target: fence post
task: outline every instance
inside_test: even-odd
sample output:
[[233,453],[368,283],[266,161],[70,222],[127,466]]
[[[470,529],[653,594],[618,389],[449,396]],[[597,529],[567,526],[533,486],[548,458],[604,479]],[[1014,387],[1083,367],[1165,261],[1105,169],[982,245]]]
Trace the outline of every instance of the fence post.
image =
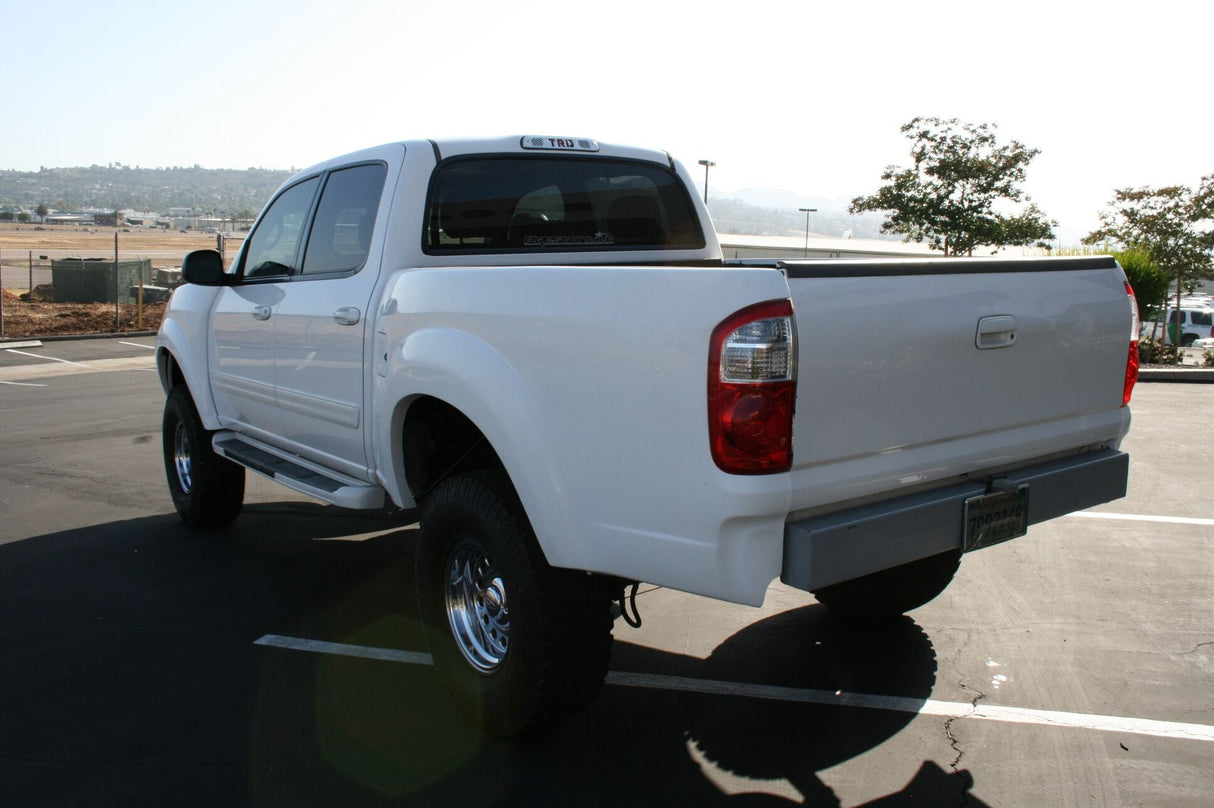
[[118,233],[114,232],[114,281],[115,299],[114,322],[113,332],[117,334],[120,330],[120,302],[119,288],[120,284],[119,271],[119,258]]

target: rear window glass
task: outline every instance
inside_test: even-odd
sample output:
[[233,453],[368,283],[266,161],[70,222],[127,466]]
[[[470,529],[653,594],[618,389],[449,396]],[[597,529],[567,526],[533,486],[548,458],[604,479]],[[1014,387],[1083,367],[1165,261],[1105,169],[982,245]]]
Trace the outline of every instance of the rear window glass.
[[1212,322],[1212,313],[1209,311],[1196,311],[1192,313],[1192,321],[1194,325],[1207,326],[1211,326]]
[[425,248],[428,253],[526,252],[573,252],[630,249],[701,249],[706,242],[683,184],[673,171],[652,164],[596,159],[521,157],[455,159],[437,168],[431,186],[427,209]]

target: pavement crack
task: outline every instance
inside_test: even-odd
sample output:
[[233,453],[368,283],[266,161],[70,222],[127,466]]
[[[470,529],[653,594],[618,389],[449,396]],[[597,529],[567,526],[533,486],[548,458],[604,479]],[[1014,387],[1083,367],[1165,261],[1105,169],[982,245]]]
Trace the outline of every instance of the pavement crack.
[[[949,718],[944,725],[945,734],[948,741],[955,754],[949,765],[951,772],[959,777],[967,777],[968,773],[962,770],[961,765],[965,752],[958,737],[953,730],[954,723],[973,714],[977,709],[979,701],[985,698],[985,694],[961,682],[959,687],[968,692],[974,694],[970,701],[970,712],[964,715]],[[968,801],[968,789],[962,793],[962,801],[959,805],[964,806]]]
[[1196,644],[1192,649],[1180,653],[1181,656],[1186,656],[1194,654],[1203,648],[1210,646],[1214,646],[1214,641],[1209,641]]

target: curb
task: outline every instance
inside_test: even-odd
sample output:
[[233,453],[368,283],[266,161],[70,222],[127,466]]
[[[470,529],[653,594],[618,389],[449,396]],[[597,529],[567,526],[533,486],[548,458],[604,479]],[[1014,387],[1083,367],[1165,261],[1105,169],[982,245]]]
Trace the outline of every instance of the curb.
[[158,332],[153,330],[150,331],[138,331],[111,333],[81,334],[75,335],[60,335],[13,337],[0,338],[0,349],[7,347],[9,343],[29,341],[56,342],[78,340],[82,341],[87,340],[112,339],[138,337],[155,337]]
[[1161,382],[1214,384],[1214,369],[1202,368],[1144,368],[1139,371],[1138,382]]

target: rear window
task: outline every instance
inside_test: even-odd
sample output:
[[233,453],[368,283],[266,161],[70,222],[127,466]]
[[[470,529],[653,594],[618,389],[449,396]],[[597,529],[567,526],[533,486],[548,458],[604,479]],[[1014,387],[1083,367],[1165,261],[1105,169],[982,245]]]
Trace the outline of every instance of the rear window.
[[433,176],[427,207],[425,250],[429,253],[536,252],[571,252],[654,249],[700,249],[706,242],[683,183],[671,169],[651,164],[601,159],[523,157],[453,158],[439,167]]

